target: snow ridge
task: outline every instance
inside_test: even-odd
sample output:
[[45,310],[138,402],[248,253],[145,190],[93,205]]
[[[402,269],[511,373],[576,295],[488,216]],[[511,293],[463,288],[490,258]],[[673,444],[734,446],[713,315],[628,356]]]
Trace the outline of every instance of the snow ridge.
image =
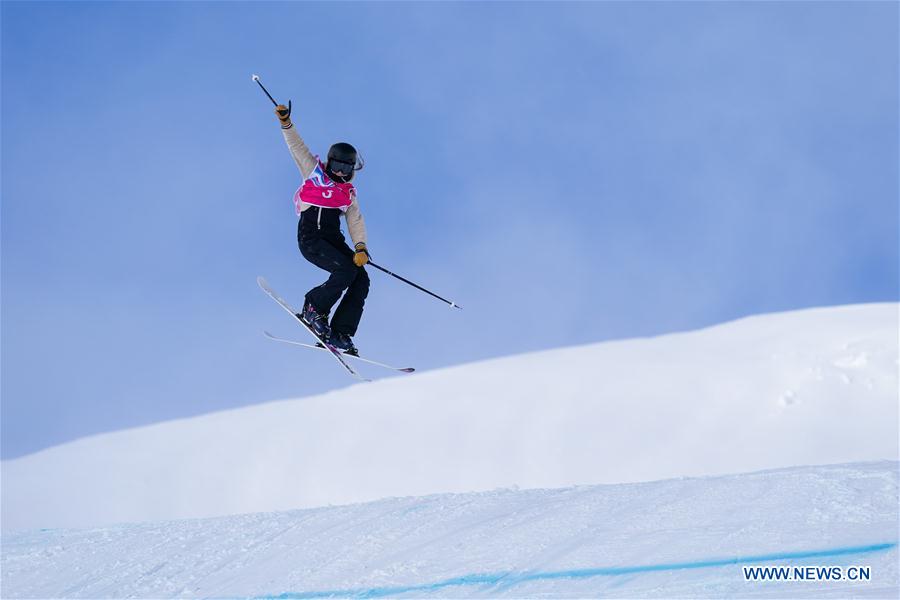
[[[510,357],[357,385],[323,395],[255,406],[87,438],[3,463],[3,531],[42,527],[89,527],[125,522],[206,517],[362,502],[388,497],[512,488],[551,488],[587,484],[651,481],[672,477],[715,475],[798,465],[827,464],[898,458],[898,304],[874,304],[809,310],[748,318],[695,332],[561,349]],[[329,365],[330,358],[307,352],[301,358]]]
[[[728,476],[542,490],[512,490],[385,499],[371,503],[204,519],[125,525],[95,529],[33,531],[2,536],[3,597],[123,598],[128,597],[264,597],[285,598],[410,596],[415,597],[744,597],[898,597],[898,461],[791,468]],[[869,566],[871,581],[745,582],[741,567],[755,564]]]

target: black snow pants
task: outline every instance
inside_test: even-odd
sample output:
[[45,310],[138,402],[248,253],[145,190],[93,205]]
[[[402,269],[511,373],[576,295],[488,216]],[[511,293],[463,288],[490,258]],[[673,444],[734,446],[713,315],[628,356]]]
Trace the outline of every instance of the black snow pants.
[[[340,230],[337,214],[328,215],[324,218],[317,214],[318,207],[312,207],[302,212],[298,230],[298,245],[304,258],[318,267],[330,273],[330,277],[322,284],[308,291],[305,299],[321,314],[328,314],[344,293],[343,298],[332,316],[330,326],[333,331],[351,336],[355,335],[361,318],[370,283],[365,269],[354,264],[352,259],[354,252],[347,244]],[[339,213],[334,209],[322,209],[323,213],[333,211]]]

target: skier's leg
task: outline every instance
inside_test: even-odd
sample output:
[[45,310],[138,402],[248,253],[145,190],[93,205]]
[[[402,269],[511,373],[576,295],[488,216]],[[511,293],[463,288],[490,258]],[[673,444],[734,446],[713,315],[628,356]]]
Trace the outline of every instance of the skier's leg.
[[306,293],[306,301],[312,304],[318,313],[327,316],[341,295],[352,283],[355,277],[357,268],[350,258],[329,243],[322,239],[312,243],[301,246],[301,252],[307,260],[331,274],[327,281]]
[[365,269],[354,265],[356,272],[355,276],[346,293],[337,308],[331,322],[331,327],[333,331],[351,336],[355,336],[363,311],[364,305],[369,289],[370,280]]

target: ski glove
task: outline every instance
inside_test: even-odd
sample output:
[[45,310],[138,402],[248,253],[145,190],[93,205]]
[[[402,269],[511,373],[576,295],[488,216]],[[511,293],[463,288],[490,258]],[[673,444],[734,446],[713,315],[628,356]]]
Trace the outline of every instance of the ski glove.
[[291,111],[291,107],[280,104],[275,107],[275,112],[282,125],[282,128],[287,129],[293,126],[290,117]]
[[354,264],[358,267],[362,267],[369,262],[369,255],[365,243],[360,242],[355,245],[356,251],[353,257]]

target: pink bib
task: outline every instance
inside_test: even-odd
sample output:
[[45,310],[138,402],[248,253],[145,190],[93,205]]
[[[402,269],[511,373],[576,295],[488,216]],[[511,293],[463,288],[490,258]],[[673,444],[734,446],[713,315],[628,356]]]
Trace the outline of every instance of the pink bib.
[[295,192],[293,199],[297,215],[301,214],[301,202],[322,208],[335,208],[345,212],[351,204],[356,194],[354,186],[350,183],[334,183],[325,173],[325,168],[323,162],[319,161],[317,165],[311,174]]

